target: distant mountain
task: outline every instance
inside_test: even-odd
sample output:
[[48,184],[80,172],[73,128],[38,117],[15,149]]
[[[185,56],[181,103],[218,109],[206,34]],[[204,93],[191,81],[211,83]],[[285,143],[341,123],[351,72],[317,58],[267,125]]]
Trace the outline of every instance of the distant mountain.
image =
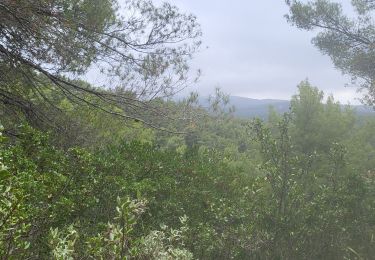
[[235,111],[235,115],[242,118],[246,118],[259,117],[265,119],[268,117],[270,107],[272,106],[277,112],[281,113],[288,112],[290,105],[290,101],[285,100],[267,99],[254,99],[234,96],[230,96],[230,103],[235,106],[236,110]]
[[[258,117],[263,119],[267,119],[268,117],[270,107],[273,107],[277,112],[281,113],[288,112],[290,107],[290,101],[286,100],[268,99],[256,99],[234,96],[230,96],[230,104],[236,107],[235,116],[242,118],[249,118]],[[355,106],[351,106],[354,108],[358,115],[364,115],[375,114],[375,112],[370,108],[360,105]],[[198,102],[204,107],[208,107],[208,102],[207,98],[201,98]]]

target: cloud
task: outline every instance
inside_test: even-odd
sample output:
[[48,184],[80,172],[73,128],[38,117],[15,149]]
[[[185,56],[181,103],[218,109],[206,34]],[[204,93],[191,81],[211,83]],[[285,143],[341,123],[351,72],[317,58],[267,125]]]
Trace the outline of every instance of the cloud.
[[301,81],[307,78],[325,92],[331,93],[343,102],[359,103],[354,99],[358,96],[353,89],[349,90],[343,86],[350,80],[334,69],[329,57],[322,55],[310,42],[313,34],[299,30],[287,24],[284,15],[288,12],[283,0],[278,1],[264,0],[266,1],[226,0],[219,1],[209,0],[176,0],[172,2],[182,10],[196,14],[202,26],[204,36],[203,40],[208,49],[204,49],[198,54],[193,62],[193,68],[202,68],[203,74],[200,83],[189,90],[197,90],[204,95],[209,94],[217,85],[221,86],[222,90],[230,94],[256,98],[278,98],[287,99],[296,92],[296,85]]

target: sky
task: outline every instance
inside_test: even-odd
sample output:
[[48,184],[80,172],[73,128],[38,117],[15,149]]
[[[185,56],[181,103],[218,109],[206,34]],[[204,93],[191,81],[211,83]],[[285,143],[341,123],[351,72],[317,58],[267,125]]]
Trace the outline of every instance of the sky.
[[208,95],[214,91],[215,87],[220,87],[222,91],[230,95],[261,99],[289,99],[297,90],[298,83],[307,78],[313,85],[318,87],[327,94],[333,94],[336,99],[344,103],[358,104],[360,95],[354,86],[344,87],[351,82],[349,78],[342,75],[340,71],[335,70],[330,58],[321,54],[311,43],[313,33],[299,30],[287,23],[284,17],[288,10],[283,0],[190,0],[170,0],[170,2],[179,7],[181,11],[193,13],[197,16],[203,32],[203,43],[201,51],[197,54],[192,62],[192,69],[201,69],[203,73],[199,82],[194,86],[190,87],[187,91],[197,91],[202,95]]

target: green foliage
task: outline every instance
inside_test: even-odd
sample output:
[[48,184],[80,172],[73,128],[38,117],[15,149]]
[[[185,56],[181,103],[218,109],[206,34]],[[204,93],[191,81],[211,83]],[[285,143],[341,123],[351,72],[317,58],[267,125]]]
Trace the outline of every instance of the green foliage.
[[349,107],[342,108],[340,103],[334,101],[333,97],[329,96],[325,104],[323,103],[324,93],[320,91],[315,87],[311,86],[308,81],[302,81],[298,87],[298,94],[294,96],[291,101],[291,108],[294,132],[293,136],[298,149],[303,153],[310,155],[317,151],[323,151],[328,152],[330,148],[330,144],[345,139],[353,128],[354,126],[355,119],[353,110]]
[[[263,160],[261,168],[265,175],[266,195],[269,199],[257,209],[262,216],[258,228],[262,228],[258,232],[265,237],[265,245],[261,249],[262,254],[281,259],[319,259],[323,258],[332,259],[352,258],[354,252],[367,260],[372,254],[371,248],[373,232],[367,225],[371,222],[368,217],[374,216],[375,210],[372,203],[364,202],[365,198],[371,198],[373,190],[358,173],[348,171],[348,164],[347,153],[344,146],[337,143],[332,143],[328,154],[323,151],[315,152],[315,157],[326,157],[328,168],[320,161],[313,160],[306,163],[306,156],[293,147],[293,137],[288,133],[292,122],[289,115],[285,115],[279,126],[276,134],[271,134],[271,130],[258,121],[253,124],[255,136],[260,143]],[[356,201],[356,206],[352,203]]]
[[[2,19],[0,50],[0,72],[2,76],[0,80],[0,109],[5,110],[7,114],[17,114],[37,123],[48,121],[51,110],[70,109],[69,103],[59,107],[55,97],[60,96],[72,103],[111,115],[115,115],[123,119],[135,119],[150,125],[156,121],[145,120],[142,116],[146,110],[151,114],[164,114],[150,101],[162,97],[168,97],[185,87],[199,76],[189,73],[189,63],[194,53],[199,49],[201,32],[200,27],[195,16],[181,12],[177,7],[167,3],[156,5],[150,0],[127,0],[120,3],[116,0],[50,0],[36,1],[21,0],[2,2],[0,12]],[[105,86],[91,86],[80,79],[92,68],[105,80]]]
[[50,246],[52,249],[52,255],[53,259],[59,259],[70,260],[74,259],[74,252],[75,252],[74,248],[77,238],[78,240],[78,235],[73,226],[68,226],[66,234],[60,234],[63,232],[60,232],[58,228],[52,229],[51,228],[49,242]]
[[[167,230],[167,226],[163,226],[163,231],[152,231],[147,236],[139,238],[134,237],[133,228],[136,224],[138,219],[144,212],[146,208],[146,201],[137,201],[128,199],[124,200],[117,198],[116,214],[113,220],[115,223],[108,223],[105,230],[101,233],[93,237],[88,237],[83,244],[83,256],[95,259],[173,259],[186,260],[193,259],[192,254],[181,246],[183,246],[184,235],[188,228],[184,225],[178,230],[173,229]],[[65,232],[61,232],[58,228],[50,230],[49,241],[53,259],[74,259],[80,255],[76,248],[76,242],[79,236],[73,225],[70,225]],[[183,225],[186,223],[186,216],[179,219]]]
[[375,81],[374,62],[374,56],[373,39],[375,31],[375,26],[373,16],[375,9],[374,1],[370,0],[355,0],[351,1],[353,12],[349,14],[345,14],[341,1],[319,0],[310,1],[286,0],[290,10],[290,14],[286,16],[289,22],[299,28],[310,31],[317,29],[318,33],[312,40],[313,44],[324,54],[329,56],[337,68],[354,79],[359,79],[360,86],[368,91],[364,98],[370,105],[374,105],[375,98],[374,79]]
[[[297,94],[292,98],[290,112],[280,116],[271,108],[269,120],[248,122],[233,117],[234,108],[229,107],[229,97],[217,89],[208,102],[208,111],[194,105],[199,97],[194,93],[186,100],[177,103],[157,97],[168,96],[188,83],[189,60],[200,44],[200,29],[193,15],[183,14],[175,7],[167,3],[156,6],[149,0],[124,1],[124,18],[120,14],[118,1],[57,0],[29,1],[3,1],[0,5],[0,34],[4,36],[0,42],[0,106],[3,127],[0,123],[0,259],[182,259],[371,259],[375,254],[375,120],[371,118],[358,118],[350,106],[343,107],[330,96],[324,101],[324,93],[305,80],[299,85]],[[352,0],[359,19],[353,20],[344,15],[340,4],[324,0],[316,0],[305,4],[300,1],[287,1],[290,8],[289,22],[307,31],[318,27],[322,30],[313,41],[316,46],[331,57],[336,66],[345,73],[364,79],[372,104],[374,95],[373,44],[374,25],[370,15],[375,9],[374,1]],[[83,75],[93,63],[102,66],[101,72],[123,87],[104,90],[69,77]],[[163,124],[180,135],[157,130]]]
[[[323,103],[324,94],[305,81],[301,83],[292,101],[290,113],[283,115],[273,112],[268,123],[257,119],[251,123],[236,119],[226,113],[213,115],[197,110],[202,117],[187,127],[188,135],[169,135],[145,128],[136,123],[124,127],[116,117],[103,118],[103,114],[84,109],[65,112],[71,117],[70,121],[62,116],[58,119],[73,133],[67,134],[50,128],[50,135],[24,124],[13,130],[17,137],[0,135],[0,250],[4,259],[78,259],[87,257],[99,259],[369,259],[374,254],[375,178],[375,142],[372,134],[375,126],[372,118],[357,118],[350,107],[342,107],[330,97]],[[183,126],[171,122],[171,128],[179,129]],[[73,127],[68,122],[80,122]],[[61,102],[66,106],[71,103]]]

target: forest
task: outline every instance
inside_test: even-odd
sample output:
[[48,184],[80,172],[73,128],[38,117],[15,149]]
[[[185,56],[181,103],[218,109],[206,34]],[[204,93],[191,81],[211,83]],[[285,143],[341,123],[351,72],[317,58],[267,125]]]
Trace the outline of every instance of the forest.
[[[176,94],[199,81],[201,72],[191,69],[190,63],[202,47],[202,30],[197,17],[166,2],[159,4],[150,0],[0,0],[0,259],[154,259],[158,260],[221,259],[375,259],[375,114],[358,114],[353,106],[342,104],[307,80],[301,79],[290,101],[289,112],[280,113],[270,106],[267,119],[237,117],[228,94],[218,89],[207,99],[205,108],[199,104],[200,94],[193,92],[182,99],[175,98]],[[371,109],[375,104],[375,0],[352,0],[351,5],[354,16],[346,16],[339,2],[325,0],[303,1],[284,1],[289,13],[285,16],[290,26],[314,33],[312,44],[331,59],[334,67],[351,78],[363,93],[362,102]],[[105,85],[94,85],[84,77],[94,73],[107,80]]]

